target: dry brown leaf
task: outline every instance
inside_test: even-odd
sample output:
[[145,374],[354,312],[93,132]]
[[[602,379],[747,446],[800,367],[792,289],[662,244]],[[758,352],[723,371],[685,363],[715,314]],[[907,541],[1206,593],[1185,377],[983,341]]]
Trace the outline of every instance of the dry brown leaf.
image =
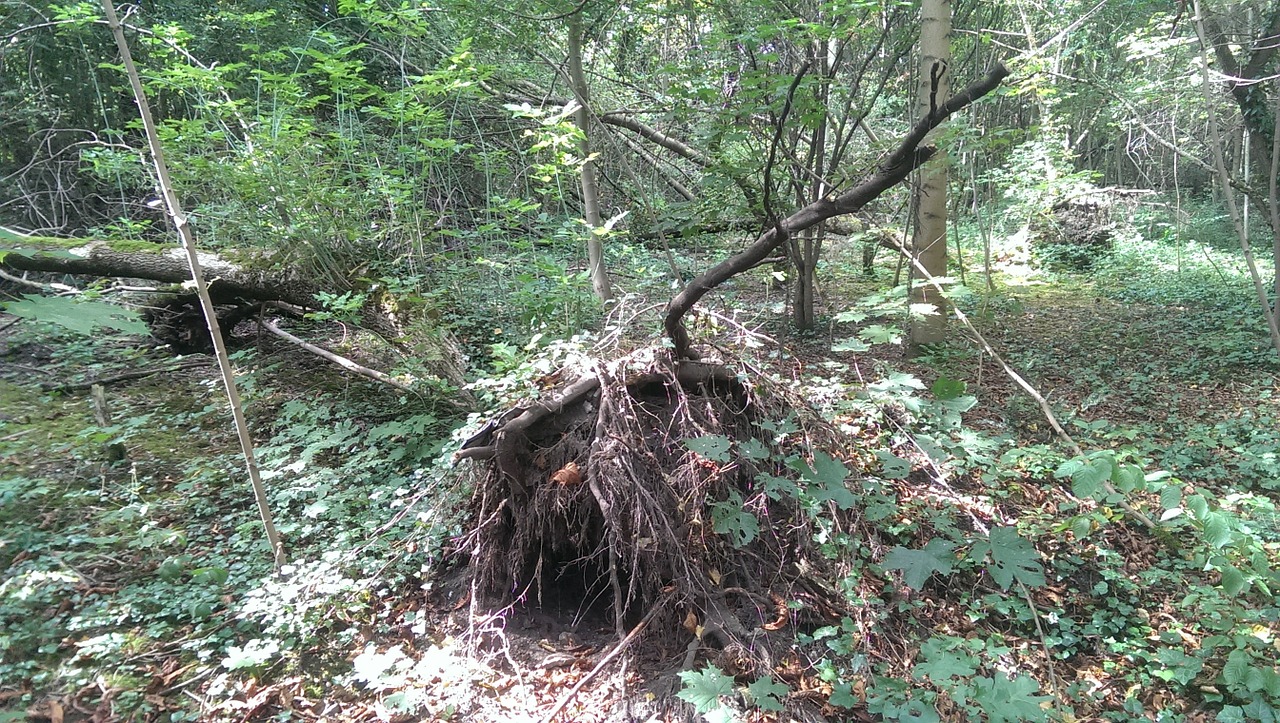
[[696,633],[699,622],[696,612],[691,608],[687,613],[683,621],[683,627],[691,633]]
[[576,462],[571,461],[559,470],[552,474],[550,478],[551,482],[567,487],[573,487],[581,484],[582,480],[581,472]]

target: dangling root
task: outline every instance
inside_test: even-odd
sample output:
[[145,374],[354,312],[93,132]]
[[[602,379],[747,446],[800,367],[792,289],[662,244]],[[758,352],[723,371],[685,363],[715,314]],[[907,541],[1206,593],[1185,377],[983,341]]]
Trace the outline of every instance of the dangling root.
[[[726,365],[674,361],[666,351],[650,349],[611,363],[600,363],[549,400],[507,412],[468,441],[458,456],[485,462],[473,500],[475,526],[464,542],[479,594],[496,607],[520,600],[542,603],[543,595],[576,579],[582,586],[582,600],[611,599],[614,625],[621,639],[638,618],[656,616],[646,636],[692,634],[686,666],[705,644],[722,650],[717,662],[728,673],[742,675],[771,668],[780,651],[771,651],[767,638],[788,625],[788,601],[802,601],[810,616],[843,608],[841,600],[799,580],[815,566],[811,519],[790,495],[774,499],[761,492],[759,475],[794,476],[782,462],[787,451],[757,424],[805,412],[781,386],[765,390]],[[803,441],[832,451],[840,448],[836,433],[817,419],[803,418],[809,437]],[[738,538],[722,521],[741,512],[755,517],[759,529]],[[726,454],[697,454],[684,443],[690,439],[723,437]],[[740,454],[742,443],[771,454]],[[848,512],[836,516],[848,524]]]

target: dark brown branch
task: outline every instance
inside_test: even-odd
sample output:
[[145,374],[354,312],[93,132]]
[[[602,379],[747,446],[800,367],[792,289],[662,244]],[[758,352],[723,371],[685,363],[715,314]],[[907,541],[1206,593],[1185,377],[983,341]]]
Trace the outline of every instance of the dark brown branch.
[[953,114],[994,90],[1010,72],[1003,64],[998,64],[982,78],[952,97],[916,124],[895,150],[869,179],[833,199],[821,198],[797,211],[763,233],[752,245],[697,277],[678,293],[667,306],[664,322],[665,331],[672,341],[677,359],[693,359],[690,339],[682,319],[705,294],[730,278],[756,265],[768,256],[792,235],[838,215],[856,212],[890,188],[902,182],[909,174],[932,156],[936,149],[920,146],[927,134]]

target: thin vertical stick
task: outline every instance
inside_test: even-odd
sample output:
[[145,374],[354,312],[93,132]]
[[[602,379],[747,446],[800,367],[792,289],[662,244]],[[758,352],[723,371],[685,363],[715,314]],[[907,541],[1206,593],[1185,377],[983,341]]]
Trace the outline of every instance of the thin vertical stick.
[[1224,198],[1238,238],[1270,335],[1274,350],[1280,355],[1280,327],[1267,295],[1267,291],[1260,276],[1249,239],[1248,229],[1245,225],[1233,191],[1230,174],[1226,168],[1223,150],[1223,138],[1213,105],[1213,95],[1209,72],[1208,42],[1204,26],[1202,9],[1199,0],[1194,0],[1194,24],[1200,45],[1202,86],[1206,107],[1206,114],[1217,173],[1224,192]]
[[153,160],[161,193],[185,251],[214,347],[225,390],[227,394],[256,502],[277,569],[285,562],[284,550],[273,522],[255,457],[252,440],[234,378],[234,374],[198,257],[193,233],[174,190],[144,89],[112,1],[102,0],[102,6],[117,45],[138,106]]

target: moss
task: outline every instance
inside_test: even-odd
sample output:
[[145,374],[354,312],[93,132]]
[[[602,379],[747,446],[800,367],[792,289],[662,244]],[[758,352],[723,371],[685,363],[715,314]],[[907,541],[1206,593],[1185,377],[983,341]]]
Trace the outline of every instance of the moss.
[[124,253],[163,253],[169,246],[133,239],[114,239],[68,237],[26,236],[11,245],[6,244],[0,247],[0,254],[14,253],[26,256],[38,255],[43,252],[75,249],[93,245],[104,246],[114,251]]

